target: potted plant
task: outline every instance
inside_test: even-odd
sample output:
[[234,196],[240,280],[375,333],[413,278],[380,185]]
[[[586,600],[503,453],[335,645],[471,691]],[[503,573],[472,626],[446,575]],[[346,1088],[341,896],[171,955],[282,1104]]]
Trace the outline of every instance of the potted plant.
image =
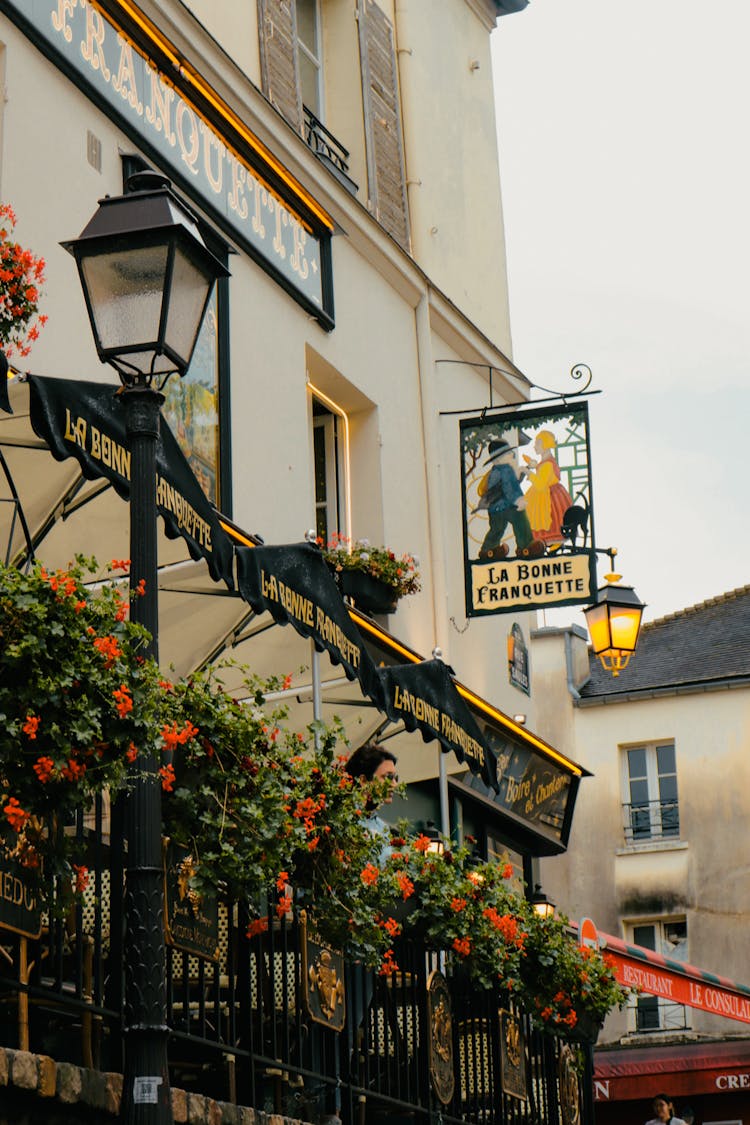
[[337,534],[327,545],[320,538],[318,542],[343,594],[351,599],[358,608],[371,613],[392,613],[399,599],[419,591],[421,587],[417,559],[408,554],[398,556],[387,547],[373,547],[367,539],[352,540]]
[[[625,1004],[628,993],[617,981],[612,968],[598,951],[579,948],[564,917],[540,918],[528,901],[510,889],[513,870],[509,863],[476,863],[465,848],[452,849],[445,840],[442,852],[433,851],[434,841],[426,836],[405,837],[403,824],[391,841],[394,851],[380,870],[371,873],[371,907],[393,937],[417,938],[450,953],[452,973],[465,974],[474,986],[483,989],[499,987],[510,993],[528,1011],[538,1028],[577,1039],[594,1040],[604,1018],[611,1008]],[[397,970],[396,954],[392,948],[383,959],[384,972]]]
[[12,236],[16,221],[15,212],[9,204],[1,204],[0,209],[0,345],[9,359],[16,349],[21,357],[26,357],[30,351],[31,343],[38,338],[39,328],[46,323],[48,317],[39,313],[40,288],[44,282],[45,261],[19,245]]
[[541,1028],[573,1039],[594,1042],[608,1012],[625,1004],[629,992],[618,983],[610,959],[596,950],[581,948],[571,934],[567,917],[558,915],[547,918],[537,917],[525,948],[524,971],[524,1002]]

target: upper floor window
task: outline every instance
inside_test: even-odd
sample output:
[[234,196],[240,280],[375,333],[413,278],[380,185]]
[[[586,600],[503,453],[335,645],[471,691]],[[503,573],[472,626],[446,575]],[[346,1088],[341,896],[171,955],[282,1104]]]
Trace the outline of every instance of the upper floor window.
[[[687,961],[687,923],[685,919],[659,919],[652,921],[635,923],[627,927],[627,938],[634,944],[658,953],[672,960]],[[688,1011],[684,1006],[663,998],[641,994],[631,1000],[630,1006],[635,1032],[651,1032],[681,1030],[688,1028]]]
[[651,840],[678,838],[680,829],[675,749],[674,743],[652,743],[639,746],[626,748],[623,753],[624,828],[626,841],[632,843]]
[[297,54],[303,105],[319,119],[323,118],[322,91],[322,61],[319,0],[296,0],[297,32]]

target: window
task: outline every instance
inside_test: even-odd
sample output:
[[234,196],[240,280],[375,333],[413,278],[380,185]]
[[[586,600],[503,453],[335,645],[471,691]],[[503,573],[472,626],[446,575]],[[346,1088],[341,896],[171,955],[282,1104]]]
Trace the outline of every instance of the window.
[[315,395],[312,400],[313,424],[313,448],[315,503],[315,524],[317,535],[327,544],[335,534],[348,535],[348,428],[346,415],[330,402],[330,407]]
[[323,116],[322,93],[322,58],[320,40],[320,23],[319,0],[297,0],[296,5],[297,27],[297,47],[298,65],[303,105],[320,120]]
[[[628,927],[628,940],[634,944],[658,953],[675,961],[687,961],[687,924],[685,919],[663,919],[654,921],[634,923]],[[641,994],[630,1003],[630,1010],[633,1014],[634,1030],[641,1033],[676,1030],[683,1030],[689,1027],[686,1008],[666,999]]]
[[623,753],[624,824],[626,841],[630,843],[660,839],[678,838],[680,832],[675,748],[673,743],[654,743],[646,745],[627,748]]

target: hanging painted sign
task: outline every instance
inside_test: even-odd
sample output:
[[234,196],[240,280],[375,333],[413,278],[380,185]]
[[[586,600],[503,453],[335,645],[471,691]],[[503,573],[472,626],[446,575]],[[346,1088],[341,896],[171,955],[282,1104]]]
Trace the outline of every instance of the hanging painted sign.
[[507,639],[507,650],[509,683],[529,696],[530,693],[529,662],[528,651],[522,630],[518,624],[514,623]]
[[[86,479],[104,478],[110,481],[118,495],[127,500],[130,494],[131,452],[126,427],[123,397],[113,385],[84,381],[28,376],[31,424],[37,436],[47,443],[53,456],[59,461],[73,456],[79,463]],[[192,557],[205,559],[212,578],[232,586],[232,543],[221,527],[217,515],[197,481],[165,420],[161,418],[156,453],[157,481],[157,506],[169,538],[181,537],[187,544]]]
[[578,403],[469,418],[460,423],[466,616],[477,616],[562,605],[586,604],[595,598],[596,580],[587,404]]
[[[201,105],[219,105],[219,98],[188,64],[176,66],[170,74],[164,72],[90,0],[7,0],[3,6],[32,38],[133,136],[165,170],[211,210],[213,216],[327,328],[333,327],[330,291],[328,233],[321,221],[305,218],[303,200],[297,210],[284,195],[294,196],[291,178],[271,156],[263,158],[260,144],[239,121],[226,120],[219,131]],[[167,43],[154,44],[164,51]]]

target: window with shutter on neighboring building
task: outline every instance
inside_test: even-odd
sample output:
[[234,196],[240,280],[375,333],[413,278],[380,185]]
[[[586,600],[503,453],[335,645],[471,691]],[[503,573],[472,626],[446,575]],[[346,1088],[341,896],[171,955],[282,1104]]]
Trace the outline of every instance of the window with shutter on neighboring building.
[[624,829],[626,842],[634,844],[656,840],[679,839],[680,828],[675,747],[673,742],[654,743],[624,748],[622,752]]
[[372,0],[358,0],[359,37],[365,123],[369,205],[382,226],[405,248],[409,248],[409,233],[404,156],[395,47],[392,25],[380,7]]

